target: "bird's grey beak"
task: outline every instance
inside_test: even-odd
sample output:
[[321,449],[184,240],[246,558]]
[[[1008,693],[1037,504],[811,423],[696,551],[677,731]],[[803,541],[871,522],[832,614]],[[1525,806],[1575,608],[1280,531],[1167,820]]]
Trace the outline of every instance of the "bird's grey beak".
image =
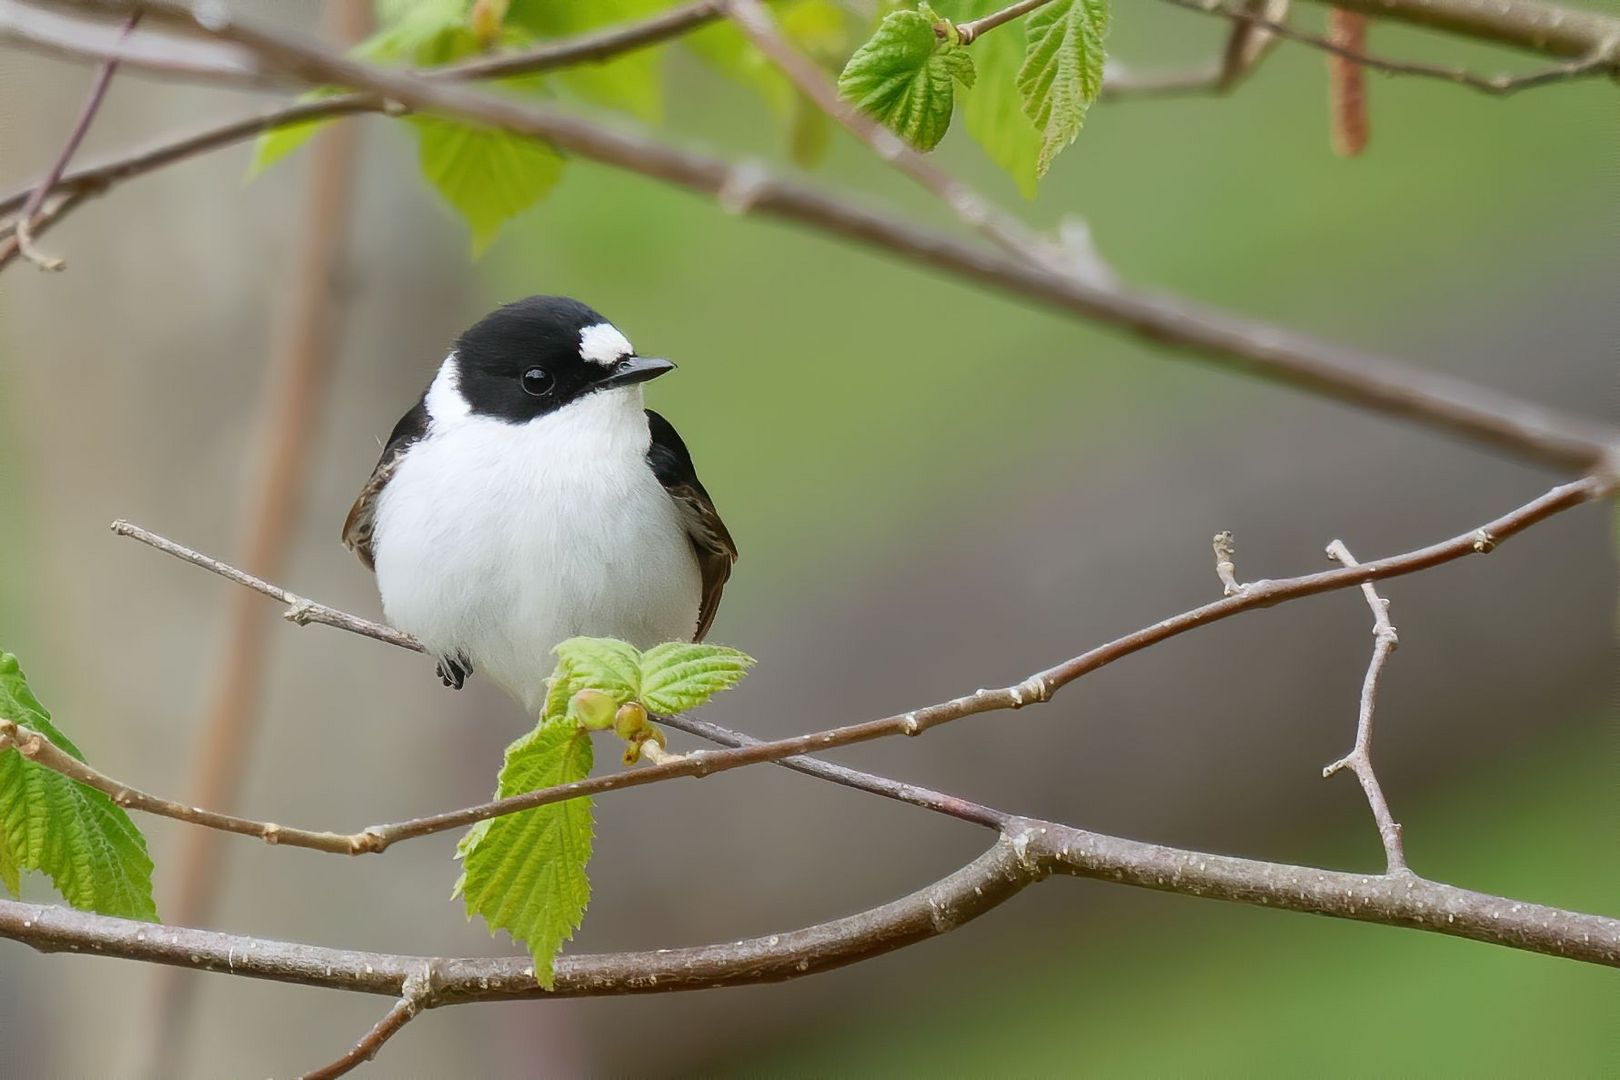
[[606,375],[597,383],[600,388],[608,388],[632,385],[648,381],[675,369],[676,365],[669,360],[656,358],[628,357],[613,364]]

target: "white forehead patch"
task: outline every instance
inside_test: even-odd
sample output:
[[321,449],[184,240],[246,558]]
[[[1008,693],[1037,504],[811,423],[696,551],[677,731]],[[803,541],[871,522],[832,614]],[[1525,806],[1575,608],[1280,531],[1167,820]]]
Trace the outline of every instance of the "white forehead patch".
[[616,327],[606,322],[584,327],[580,333],[580,355],[582,359],[607,366],[634,352],[632,345]]
[[471,407],[459,389],[459,377],[456,354],[452,352],[443,362],[426,395],[426,407],[431,420],[440,425],[453,423],[470,415]]

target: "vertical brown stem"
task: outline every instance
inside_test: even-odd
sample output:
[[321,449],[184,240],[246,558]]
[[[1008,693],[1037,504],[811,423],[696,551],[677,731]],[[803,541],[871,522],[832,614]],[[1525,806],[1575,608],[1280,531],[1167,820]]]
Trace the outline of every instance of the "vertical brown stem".
[[[1370,133],[1364,66],[1342,55],[1330,54],[1328,58],[1332,147],[1342,157],[1358,156],[1366,147]],[[1335,44],[1358,54],[1364,53],[1367,33],[1366,17],[1360,13],[1334,8],[1328,14],[1328,38]]]
[[[357,134],[352,125],[334,125],[315,139],[290,296],[260,396],[258,463],[241,508],[240,534],[244,543],[243,565],[264,576],[280,576],[298,523],[313,439],[328,390],[339,323],[336,297],[353,193]],[[265,633],[275,615],[245,592],[233,598],[227,635],[198,743],[190,787],[192,805],[233,809],[245,776],[248,754],[258,723],[266,654]],[[194,830],[184,836],[177,881],[163,910],[167,920],[188,926],[209,924],[221,888],[221,838],[209,830]],[[176,1076],[193,1013],[194,976],[168,967],[158,973],[152,997],[156,1014],[145,1030],[152,1042],[141,1057],[148,1077]],[[361,39],[371,30],[367,0],[342,0],[327,7],[327,34],[347,44]]]

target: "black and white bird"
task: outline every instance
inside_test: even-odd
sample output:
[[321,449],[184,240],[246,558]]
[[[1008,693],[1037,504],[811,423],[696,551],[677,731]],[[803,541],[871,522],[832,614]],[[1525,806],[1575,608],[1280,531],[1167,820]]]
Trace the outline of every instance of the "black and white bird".
[[394,626],[415,636],[438,661],[441,679],[457,689],[475,670],[489,677],[534,713],[543,701],[555,644],[576,634],[619,638],[643,648],[669,640],[702,640],[714,617],[738,552],[673,425],[644,406],[642,384],[675,368],[670,361],[639,356],[622,333],[593,309],[568,297],[536,296],[502,306],[462,334],[418,403],[400,420],[343,526],[343,540],[375,574],[385,613]]

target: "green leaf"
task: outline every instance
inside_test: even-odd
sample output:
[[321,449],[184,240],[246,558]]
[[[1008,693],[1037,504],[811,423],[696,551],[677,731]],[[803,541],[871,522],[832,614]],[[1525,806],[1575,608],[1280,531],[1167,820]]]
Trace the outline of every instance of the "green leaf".
[[[478,822],[457,846],[464,868],[452,894],[463,896],[468,916],[481,915],[492,932],[503,928],[532,953],[537,981],[549,990],[553,985],[554,957],[579,926],[591,894],[585,869],[591,855],[593,827],[590,799],[580,798]],[[593,764],[590,735],[565,719],[547,720],[508,747],[497,793],[502,798],[586,778]]]
[[1022,22],[1015,20],[979,37],[971,47],[979,76],[973,88],[963,96],[962,113],[965,129],[995,163],[1010,174],[1025,198],[1034,198],[1043,136],[1025,112],[1016,77],[1025,55],[1026,41]]
[[412,116],[407,118],[418,133],[420,166],[425,179],[463,216],[472,232],[472,255],[482,254],[508,219],[533,205],[555,185],[561,174],[565,159],[549,144],[484,127],[474,126],[434,116]]
[[[559,84],[584,100],[628,112],[649,123],[662,119],[663,107],[659,49],[644,48],[626,52],[604,63],[583,63],[563,68],[554,73]],[[508,24],[519,27],[542,39],[569,37],[607,26],[639,20],[665,7],[662,0],[512,0],[506,19]]]
[[941,39],[933,30],[937,18],[926,6],[920,11],[897,11],[884,18],[874,35],[851,56],[838,80],[839,93],[863,112],[882,122],[919,149],[930,150],[943,138],[951,122],[956,84],[972,87],[975,75],[974,63],[967,51],[953,41]]
[[1088,108],[1101,92],[1104,69],[1104,38],[1110,21],[1107,0],[1054,0],[1032,13],[1024,24],[1029,48],[1016,79],[1026,112],[1043,134],[1036,170],[1038,176],[1045,176],[1056,154],[1076,140]]
[[[157,917],[152,897],[151,864],[144,838],[125,812],[107,796],[28,759],[14,748],[0,752],[0,879],[15,896],[22,868],[44,872],[71,906],[104,914],[154,921]],[[47,711],[32,693],[15,655],[0,652],[0,715],[35,730],[60,749],[83,762],[81,751],[53,725]]]
[[754,662],[753,658],[735,649],[722,646],[682,642],[671,642],[656,646],[643,654],[641,660],[641,691],[639,700],[652,712],[666,715],[691,710],[704,704],[716,694],[737,685]]
[[558,658],[558,666],[551,679],[547,701],[546,717],[550,718],[566,711],[568,700],[581,689],[592,689],[602,691],[612,696],[618,705],[638,698],[641,686],[641,653],[633,646],[620,640],[608,638],[575,637],[558,644],[553,651]]

